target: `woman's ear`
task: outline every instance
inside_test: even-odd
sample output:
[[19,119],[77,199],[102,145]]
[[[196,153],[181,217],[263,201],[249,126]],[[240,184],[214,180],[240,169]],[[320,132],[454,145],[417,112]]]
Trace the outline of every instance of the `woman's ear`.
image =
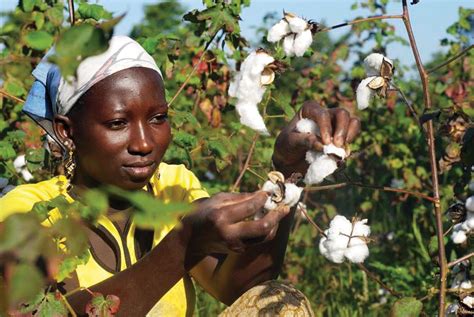
[[69,144],[73,145],[73,131],[72,122],[70,118],[66,116],[62,115],[57,115],[54,117],[53,124],[53,129],[56,135],[59,139],[63,145]]

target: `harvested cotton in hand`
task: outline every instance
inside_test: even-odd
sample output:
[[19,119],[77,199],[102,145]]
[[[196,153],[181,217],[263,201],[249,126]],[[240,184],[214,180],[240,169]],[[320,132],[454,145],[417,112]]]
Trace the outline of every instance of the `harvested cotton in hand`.
[[283,50],[287,56],[303,56],[306,51],[311,45],[313,40],[312,35],[312,30],[316,28],[316,24],[307,21],[291,13],[285,13],[284,18],[271,27],[267,35],[267,40],[270,42],[277,42],[283,39]]
[[[319,184],[328,176],[334,173],[338,166],[337,164],[339,160],[343,160],[347,157],[345,149],[337,147],[333,143],[323,146],[323,152],[319,152],[310,150],[306,154],[306,160],[309,164],[304,180],[307,185]],[[310,133],[320,137],[319,128],[313,120],[304,118],[297,122],[296,126],[296,130],[301,133]]]
[[354,263],[361,263],[369,256],[369,250],[367,246],[367,239],[370,234],[370,228],[367,224],[367,219],[350,221],[345,217],[337,214],[330,223],[329,229],[325,230],[325,236],[320,240],[319,247],[321,253],[330,261],[336,263],[341,263],[346,259]]
[[258,111],[257,105],[261,102],[267,86],[273,82],[274,78],[274,72],[269,65],[275,62],[274,58],[262,50],[258,50],[249,54],[242,64],[240,70],[234,77],[230,84],[228,92],[231,97],[237,97],[237,102],[235,106],[240,118],[241,123],[262,134],[269,135],[268,131],[262,117]]
[[298,186],[294,183],[287,181],[286,183],[284,177],[282,173],[275,171],[273,171],[268,174],[269,180],[264,183],[262,190],[270,194],[264,206],[265,212],[259,213],[255,215],[254,219],[259,219],[263,217],[266,212],[274,210],[280,207],[290,208],[296,205],[299,201],[303,188]]

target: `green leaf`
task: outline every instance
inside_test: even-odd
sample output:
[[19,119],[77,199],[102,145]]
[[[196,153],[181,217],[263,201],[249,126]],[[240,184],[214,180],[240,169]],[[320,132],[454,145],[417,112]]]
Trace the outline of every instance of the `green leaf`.
[[55,222],[51,228],[57,237],[58,236],[64,239],[64,244],[66,248],[68,254],[73,255],[83,254],[87,250],[88,246],[88,239],[86,234],[84,230],[80,224],[76,221],[68,218],[62,218]]
[[17,97],[20,97],[27,94],[27,92],[23,84],[20,80],[13,78],[8,78],[4,83],[4,89],[9,93]]
[[90,4],[85,2],[81,2],[79,6],[78,11],[80,15],[83,19],[91,18],[97,21],[101,20],[102,19],[110,19],[112,16],[112,14],[106,10],[104,8],[102,5],[94,4]]
[[178,146],[187,149],[191,149],[197,146],[197,139],[195,136],[183,131],[179,131],[173,134],[173,142]]
[[10,301],[13,303],[23,302],[32,300],[36,295],[40,292],[43,285],[43,276],[35,265],[26,263],[16,265],[13,269],[12,276],[10,281],[9,290]]
[[423,306],[422,302],[413,297],[406,297],[400,299],[396,301],[392,308],[390,313],[390,317],[416,317],[420,315]]
[[25,41],[28,46],[34,49],[39,50],[45,50],[51,47],[54,41],[54,37],[48,33],[44,31],[35,31],[28,33],[25,38]]
[[108,207],[108,199],[106,193],[101,190],[95,189],[85,191],[83,199],[84,207],[80,208],[80,213],[83,218],[87,219],[92,222],[96,222],[100,215],[106,214]]
[[32,15],[35,22],[35,23],[37,30],[40,30],[43,26],[45,21],[45,17],[44,13],[35,11]]
[[33,9],[36,1],[34,0],[22,0],[21,2],[21,6],[24,12],[31,12]]
[[0,159],[5,160],[13,159],[16,157],[16,153],[11,143],[2,140],[1,142],[0,140]]
[[59,267],[59,271],[57,276],[55,277],[58,282],[60,282],[67,278],[69,278],[71,273],[75,271],[79,265],[86,264],[91,256],[89,251],[88,250],[79,256],[73,256],[65,258],[60,264]]
[[[431,237],[429,243],[428,248],[429,254],[433,255],[437,254],[438,250],[438,240],[436,235]],[[449,240],[449,238],[448,237],[444,237],[443,239],[445,245]]]
[[58,295],[57,297],[54,293],[47,293],[44,299],[38,307],[35,316],[42,317],[48,317],[53,316],[55,317],[68,316],[68,310],[65,305]]
[[57,6],[50,8],[45,12],[46,16],[53,25],[57,27],[61,26],[63,22],[64,18],[64,16],[62,10],[62,6]]

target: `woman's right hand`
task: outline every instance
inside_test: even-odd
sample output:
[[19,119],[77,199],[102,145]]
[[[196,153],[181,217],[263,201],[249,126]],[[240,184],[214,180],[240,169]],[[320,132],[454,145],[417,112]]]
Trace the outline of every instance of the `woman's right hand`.
[[268,196],[266,192],[262,191],[258,191],[254,193],[219,193],[210,198],[198,202],[196,206],[197,210],[183,219],[183,223],[191,225],[192,231],[192,235],[188,247],[188,254],[199,255],[206,255],[214,253],[244,252],[248,246],[271,240],[276,234],[280,220],[289,213],[289,208],[270,211],[260,219],[253,221],[253,217],[257,212],[261,212]]

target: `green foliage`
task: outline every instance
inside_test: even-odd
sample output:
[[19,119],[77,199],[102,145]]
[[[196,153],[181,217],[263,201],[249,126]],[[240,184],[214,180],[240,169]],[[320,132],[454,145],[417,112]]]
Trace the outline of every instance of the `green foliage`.
[[390,316],[391,317],[415,317],[419,316],[422,310],[423,305],[422,302],[413,297],[407,297],[396,301],[391,311]]

